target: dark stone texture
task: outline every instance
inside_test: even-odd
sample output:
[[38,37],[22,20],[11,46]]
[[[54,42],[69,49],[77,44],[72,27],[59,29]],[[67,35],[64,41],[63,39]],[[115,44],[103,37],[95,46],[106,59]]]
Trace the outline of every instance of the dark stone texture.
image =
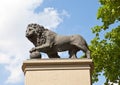
[[28,39],[29,40],[36,46],[34,47],[30,50],[31,55],[30,53],[30,57],[33,58],[41,58],[41,54],[38,52],[43,52],[47,54],[49,58],[60,58],[60,57],[57,52],[68,51],[69,53],[69,58],[77,58],[76,53],[81,50],[85,53],[86,57],[86,58],[90,58],[90,52],[86,42],[82,36],[78,35],[65,36],[59,35],[54,32],[49,30],[38,24],[32,24],[34,23],[30,24],[29,24],[26,31],[26,36]]

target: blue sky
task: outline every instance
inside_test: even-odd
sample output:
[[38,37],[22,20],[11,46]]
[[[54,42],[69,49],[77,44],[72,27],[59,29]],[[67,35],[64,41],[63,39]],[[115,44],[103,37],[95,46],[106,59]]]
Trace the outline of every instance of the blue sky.
[[90,41],[93,37],[94,36],[91,31],[91,28],[95,26],[97,24],[99,24],[99,21],[96,20],[96,16],[97,10],[99,6],[99,4],[97,0],[91,0],[93,1],[86,0],[82,1],[84,0],[78,0],[80,1],[76,0],[77,1],[71,0],[72,1],[64,0],[49,0],[45,2],[41,5],[43,6],[39,6],[37,9],[37,12],[40,12],[43,8],[48,7],[52,7],[56,9],[60,12],[60,11],[65,10],[68,14],[68,16],[67,17],[63,17],[63,22],[57,27],[56,32],[60,34],[67,34],[65,35],[74,34],[80,34],[86,39],[89,44],[90,42]]
[[[0,85],[23,85],[24,83],[24,76],[21,67],[23,60],[25,60],[29,58],[29,52],[28,52],[33,46],[25,37],[25,33],[26,27],[29,23],[34,22],[42,25],[58,33],[59,34],[65,35],[78,34],[82,35],[86,40],[89,45],[91,40],[94,36],[92,33],[91,28],[97,25],[102,24],[96,18],[97,11],[100,5],[98,1],[99,0],[28,0],[2,0],[0,4],[0,12],[1,10],[0,17],[0,25],[1,23],[0,30],[0,78]],[[94,84],[95,85],[103,85],[105,79],[101,76],[99,77],[100,81],[99,82]],[[66,54],[62,54],[65,55],[66,57]]]

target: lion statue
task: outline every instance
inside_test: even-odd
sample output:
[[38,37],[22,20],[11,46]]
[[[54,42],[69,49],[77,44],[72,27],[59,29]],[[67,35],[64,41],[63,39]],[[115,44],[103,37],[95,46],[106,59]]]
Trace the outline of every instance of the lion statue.
[[[47,29],[42,26],[41,25],[32,23],[33,24],[29,24],[26,31],[26,36],[28,39],[29,40],[33,43],[35,47],[33,47],[30,51],[31,54],[34,53],[33,55],[34,55],[33,57],[37,58],[40,56],[37,54],[40,54],[40,52],[46,53],[47,54],[49,58],[60,58],[60,57],[57,52],[68,51],[69,53],[69,58],[77,58],[76,53],[81,50],[85,53],[87,59],[88,57],[90,60],[90,52],[88,46],[86,42],[83,38],[82,36],[78,35],[65,36],[59,35],[52,31],[48,29]],[[36,57],[34,56],[37,55]]]

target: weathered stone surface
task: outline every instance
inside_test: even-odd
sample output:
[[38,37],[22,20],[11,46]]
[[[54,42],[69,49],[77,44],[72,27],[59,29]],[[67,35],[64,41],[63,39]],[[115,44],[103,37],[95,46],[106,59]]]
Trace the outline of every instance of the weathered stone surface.
[[[26,31],[26,37],[36,46],[34,47],[30,50],[30,53],[37,51],[46,53],[47,54],[49,58],[60,58],[60,57],[57,52],[68,51],[69,51],[69,58],[77,58],[76,53],[81,50],[86,54],[86,58],[89,58],[90,60],[90,52],[88,48],[87,44],[85,40],[82,36],[78,35],[64,36],[59,35],[54,32],[44,28],[44,27],[38,24],[29,24]],[[31,57],[34,58],[38,58],[36,57]]]
[[22,68],[25,75],[25,85],[91,85],[91,75],[93,68],[93,63],[91,59],[29,59],[31,60],[27,60],[23,62],[23,64]]

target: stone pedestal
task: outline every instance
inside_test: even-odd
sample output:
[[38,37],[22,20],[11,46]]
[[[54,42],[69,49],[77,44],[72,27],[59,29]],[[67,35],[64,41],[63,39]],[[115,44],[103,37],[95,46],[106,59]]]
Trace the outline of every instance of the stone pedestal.
[[29,59],[31,60],[27,60],[23,62],[23,64],[22,68],[25,75],[25,85],[91,85],[91,73],[93,66],[92,60],[90,59]]

